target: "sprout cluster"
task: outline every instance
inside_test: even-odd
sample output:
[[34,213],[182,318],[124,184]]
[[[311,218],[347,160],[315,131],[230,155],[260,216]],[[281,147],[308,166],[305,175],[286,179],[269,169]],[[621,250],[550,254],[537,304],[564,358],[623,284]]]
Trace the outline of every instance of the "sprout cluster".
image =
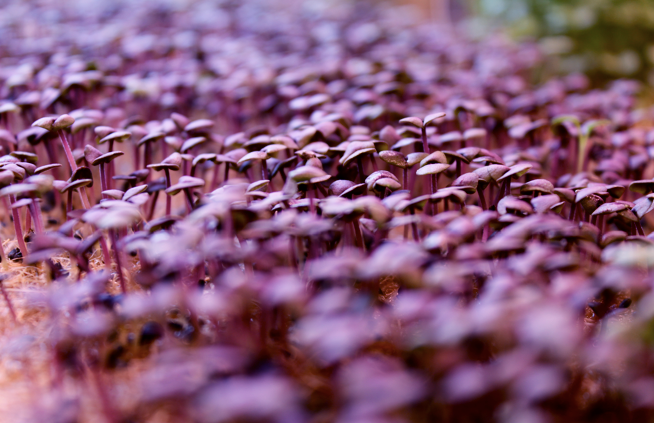
[[402,9],[342,6],[317,15],[315,9],[259,2],[142,3],[118,8],[70,2],[56,11],[45,3],[28,11],[17,1],[3,5],[2,40],[0,123],[0,213],[2,245],[0,284],[0,410],[13,421],[64,422],[608,422],[647,421],[654,416],[654,294],[650,269],[654,264],[654,113],[636,107],[637,83],[617,80],[604,89],[591,89],[583,74],[538,82],[542,59],[537,49],[492,36],[477,44],[407,19]]

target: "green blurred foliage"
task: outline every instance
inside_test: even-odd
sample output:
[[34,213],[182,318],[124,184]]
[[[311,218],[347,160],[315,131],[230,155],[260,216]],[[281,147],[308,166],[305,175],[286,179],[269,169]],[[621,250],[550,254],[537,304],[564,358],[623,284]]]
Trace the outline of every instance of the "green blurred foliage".
[[583,71],[597,82],[620,77],[637,78],[654,85],[654,0],[472,0],[471,6],[476,17],[469,22],[469,27],[480,34],[493,27],[500,26],[507,28],[511,34],[520,39],[536,37],[546,52],[551,53],[558,62],[556,67],[563,72]]

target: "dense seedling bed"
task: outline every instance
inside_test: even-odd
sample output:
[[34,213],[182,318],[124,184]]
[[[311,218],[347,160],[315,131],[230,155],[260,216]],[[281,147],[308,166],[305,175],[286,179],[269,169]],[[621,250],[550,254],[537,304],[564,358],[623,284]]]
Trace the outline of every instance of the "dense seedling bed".
[[14,2],[3,6],[0,28],[0,214],[2,246],[0,286],[0,421],[22,422],[646,422],[654,411],[654,296],[649,268],[654,264],[654,165],[654,130],[651,110],[635,108],[638,83],[619,80],[602,89],[592,89],[583,74],[538,81],[544,58],[532,45],[515,45],[497,36],[475,43],[404,18],[401,9],[335,8],[317,16],[307,7],[269,8],[270,4],[194,2],[186,7],[150,3],[89,6],[65,1],[57,10]]

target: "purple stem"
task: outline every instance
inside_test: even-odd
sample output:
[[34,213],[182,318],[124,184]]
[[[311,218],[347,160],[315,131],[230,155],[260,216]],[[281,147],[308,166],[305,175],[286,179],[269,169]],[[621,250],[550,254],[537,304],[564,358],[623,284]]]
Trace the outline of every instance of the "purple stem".
[[573,221],[575,217],[576,210],[577,204],[573,202],[571,206],[569,218],[570,221]]
[[[111,187],[109,181],[111,181],[113,176],[115,175],[115,165],[113,160],[109,162],[109,167],[107,170],[105,177],[105,183],[106,189],[111,189]],[[109,148],[108,152],[112,152],[113,151],[113,147],[114,141],[110,139],[109,144]]]
[[134,170],[140,169],[139,168],[140,158],[140,149],[138,145],[138,144],[135,143],[134,146]]
[[506,178],[508,179],[505,179],[501,186],[499,190],[494,204],[497,208],[497,205],[501,199],[505,196],[507,192],[510,188],[510,178]]
[[[27,257],[28,252],[23,236],[23,232],[22,232],[20,216],[17,209],[12,208],[12,213],[14,224],[15,232],[17,239],[18,244],[23,258]],[[15,204],[15,198],[13,194],[10,195],[10,204]]]
[[150,160],[151,151],[150,142],[146,142],[148,143],[145,143],[144,154],[143,160],[144,164],[144,167],[142,168],[148,168],[146,167],[150,164]]
[[126,284],[124,276],[122,272],[122,267],[121,262],[120,251],[118,247],[118,235],[114,229],[110,229],[109,231],[112,243],[113,251],[114,249],[115,262],[117,267],[117,271],[122,292],[124,295],[126,292]]
[[429,148],[428,144],[426,131],[426,127],[423,126],[421,129],[422,147],[424,152],[429,153]]
[[37,198],[32,198],[32,202],[30,206],[30,211],[32,214],[32,218],[34,222],[35,229],[37,234],[43,234],[44,231],[41,210],[36,199]]
[[489,223],[486,223],[484,226],[482,236],[482,242],[486,242],[488,240],[490,229]]
[[183,190],[186,196],[187,210],[189,214],[193,211],[193,201],[190,189],[187,188]]
[[357,159],[357,163],[359,174],[360,179],[360,183],[366,182],[365,181],[365,176],[363,164],[361,156],[358,156]]
[[[210,191],[214,191],[218,187],[218,183],[219,171],[220,166],[217,162],[214,166],[212,180],[211,187]],[[227,164],[224,165],[227,167]]]
[[103,199],[108,197],[104,193],[108,188],[107,189],[107,184],[105,167],[105,163],[100,163],[100,181],[101,185],[102,197]]
[[378,172],[379,168],[377,164],[376,160],[373,153],[370,156],[370,160],[372,164],[373,170]]
[[81,189],[80,196],[80,200],[82,204],[83,208],[87,209],[87,210],[91,208],[90,204],[90,200],[88,194],[87,187],[82,187]]
[[316,208],[314,203],[315,197],[315,192],[313,186],[313,184],[309,183],[308,186],[307,192],[310,205],[310,208],[311,214],[315,215],[316,213]]
[[5,253],[3,245],[2,239],[0,236],[0,258],[2,262],[2,268],[5,269],[7,268],[8,264],[7,257]]
[[6,302],[14,323],[16,324],[18,321],[16,313],[12,303],[5,288],[3,283],[1,281],[0,284],[0,290]]
[[160,191],[155,191],[151,204],[150,209],[148,216],[148,221],[152,220],[154,213],[156,205]]
[[484,193],[484,191],[485,190],[477,188],[479,189],[477,190],[480,202],[480,204],[483,210],[487,210],[488,209]]
[[69,144],[66,138],[64,131],[60,130],[58,131],[57,131],[59,136],[67,158],[71,171],[71,175],[77,168],[77,166]]
[[[167,194],[166,199],[166,216],[170,216],[171,212],[171,196]],[[164,170],[166,178],[166,188],[170,188],[171,185],[170,172],[168,168],[164,168]]]
[[105,267],[110,273],[111,265],[111,257],[109,249],[106,240],[104,236],[100,236],[99,241],[105,265]]
[[[430,181],[430,194],[434,195],[436,188],[437,190],[437,183],[436,176],[435,174],[431,174],[429,179]],[[437,206],[429,201],[428,205],[429,209],[429,213],[430,215],[434,215],[435,214],[437,210]]]
[[[412,231],[414,239],[415,242],[419,242],[420,240],[416,223],[412,221],[411,223]],[[410,213],[413,217],[415,214],[415,212],[413,207],[411,207],[410,209]]]
[[26,208],[25,215],[25,223],[24,232],[29,234],[29,232],[31,229],[32,223],[31,219],[32,213],[31,215],[31,210],[27,209]]
[[361,229],[359,225],[359,220],[357,219],[352,222],[352,223],[354,230],[356,243],[358,247],[364,250],[365,250],[365,246],[363,242],[363,239]]
[[72,212],[73,208],[73,190],[71,189],[69,189],[67,193],[67,201],[66,208],[67,216],[67,220],[70,219],[69,214]]
[[408,188],[412,196],[413,196],[413,194],[417,177],[417,173],[412,171],[410,175],[409,174],[410,179],[409,180],[409,184]]

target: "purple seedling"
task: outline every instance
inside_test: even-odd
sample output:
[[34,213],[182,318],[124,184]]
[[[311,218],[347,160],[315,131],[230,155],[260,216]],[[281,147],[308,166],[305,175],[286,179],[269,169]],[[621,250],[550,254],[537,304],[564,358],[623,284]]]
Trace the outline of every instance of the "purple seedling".
[[[438,179],[439,175],[450,167],[444,154],[439,151],[435,151],[420,161],[420,168],[416,171],[416,175],[421,176],[429,175],[429,194],[434,194],[438,189]],[[434,210],[433,205],[430,204],[430,214],[434,214]]]
[[[196,173],[198,167],[203,166],[207,162],[213,162],[216,169],[219,166],[216,162],[217,156],[213,153],[205,153],[197,156],[193,158],[192,164],[189,176],[194,177]],[[214,179],[216,176],[214,173]]]
[[400,120],[399,122],[403,124],[407,124],[412,125],[420,129],[421,134],[421,138],[422,144],[421,143],[422,152],[430,153],[430,151],[427,136],[427,127],[432,124],[436,123],[436,121],[446,116],[446,113],[438,112],[426,116],[424,120],[416,117],[408,117]]
[[461,176],[462,172],[462,164],[469,164],[470,162],[466,157],[457,152],[453,151],[447,151],[443,150],[442,152],[447,159],[447,163],[451,164],[456,162],[456,171],[455,175],[457,178]]
[[254,151],[246,154],[237,161],[238,166],[247,166],[249,163],[257,161],[260,162],[261,178],[264,179],[268,179],[267,171],[266,166],[266,160],[270,157],[267,153],[260,151]]
[[152,144],[164,138],[165,134],[159,131],[155,131],[147,134],[140,139],[136,145],[137,149],[144,145],[143,164],[143,168],[147,168],[151,164],[153,160],[152,149]]
[[[94,166],[99,166],[100,170],[100,174],[101,190],[104,191],[112,189],[112,185],[109,180],[106,165],[113,162],[117,158],[125,154],[121,151],[111,151],[95,158],[91,163]],[[104,193],[103,196],[104,199]]]
[[[79,180],[72,181],[68,183],[61,181],[59,189],[61,193],[67,193],[66,211],[68,217],[73,210],[73,192],[79,189],[86,187],[91,186],[93,182],[92,179],[77,179]],[[82,194],[78,192],[81,201],[82,198]],[[67,218],[70,219],[70,217]]]
[[366,183],[369,191],[378,193],[378,194],[382,200],[385,195],[387,190],[393,192],[403,187],[401,185],[395,176],[395,175],[387,171],[377,171],[374,172],[366,178]]
[[373,154],[377,152],[374,144],[372,141],[352,141],[347,147],[339,162],[346,168],[353,162],[356,160],[359,178],[359,182],[363,182],[366,177],[363,165],[363,157],[368,154]]
[[379,157],[385,162],[392,166],[402,169],[402,188],[407,190],[408,178],[408,171],[409,165],[406,159],[400,152],[390,150],[386,150],[379,153]]
[[69,127],[74,123],[75,119],[69,115],[65,114],[57,118],[51,117],[45,117],[38,120],[33,123],[32,126],[37,126],[50,131],[56,132],[59,137],[65,153],[70,169],[71,173],[77,169],[77,165],[65,134],[65,129]]
[[[122,143],[131,137],[131,132],[127,131],[118,131],[111,133],[98,141],[99,144],[108,144],[107,153],[110,153],[114,151],[114,144],[117,142]],[[107,170],[107,175],[106,180],[108,181],[112,179],[115,174],[115,167],[113,161],[109,161],[109,167]]]
[[[178,153],[173,153],[162,161],[161,163],[148,165],[147,167],[156,171],[164,170],[166,178],[166,188],[170,188],[172,186],[171,182],[170,173],[171,170],[175,171],[179,171],[182,161],[182,156]],[[165,215],[167,216],[171,214],[171,196],[166,196],[166,208]]]
[[175,195],[181,191],[184,191],[186,198],[187,210],[189,214],[193,211],[194,207],[194,202],[192,193],[192,189],[203,188],[206,182],[202,179],[189,176],[181,176],[177,184],[171,186],[166,189],[166,192],[170,198]]
[[329,180],[332,177],[320,168],[306,165],[289,172],[287,183],[303,184],[308,183],[307,192],[309,203],[309,207],[312,214],[316,214],[315,203],[315,185]]

